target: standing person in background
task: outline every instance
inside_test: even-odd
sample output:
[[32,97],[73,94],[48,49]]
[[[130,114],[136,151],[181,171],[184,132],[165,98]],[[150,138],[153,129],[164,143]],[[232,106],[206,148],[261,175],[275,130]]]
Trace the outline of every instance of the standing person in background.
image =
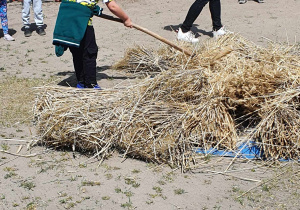
[[0,0],[0,14],[2,29],[3,29],[4,39],[8,41],[14,41],[15,39],[11,36],[8,34],[8,27],[7,10],[7,0]]
[[40,35],[46,35],[46,33],[43,27],[44,25],[43,20],[42,1],[43,0],[23,0],[22,20],[23,21],[24,29],[24,33],[25,37],[30,37],[32,33],[32,32],[30,29],[30,13],[31,5],[32,5],[34,13],[34,19],[37,27],[36,32]]
[[[91,17],[94,15],[101,16],[102,10],[97,4],[99,0],[71,0],[67,1],[63,1],[60,6],[53,35],[53,43],[55,45],[55,52],[58,57],[63,55],[64,51],[69,48],[73,58],[73,63],[77,80],[77,88],[86,88],[101,89],[97,82],[96,73],[96,69],[97,65],[96,62],[98,54],[98,47],[96,42],[95,33]],[[109,10],[123,21],[124,26],[131,28],[133,25],[128,15],[121,9],[115,1],[111,0],[102,0],[106,5]],[[108,30],[104,28],[101,30]]]
[[211,15],[213,28],[213,36],[216,38],[225,34],[226,33],[221,22],[221,5],[220,0],[196,0],[191,6],[183,23],[178,32],[177,39],[180,40],[188,42],[195,43],[199,41],[199,39],[195,38],[195,36],[190,30],[195,20],[197,19],[205,5],[209,2],[209,7]]

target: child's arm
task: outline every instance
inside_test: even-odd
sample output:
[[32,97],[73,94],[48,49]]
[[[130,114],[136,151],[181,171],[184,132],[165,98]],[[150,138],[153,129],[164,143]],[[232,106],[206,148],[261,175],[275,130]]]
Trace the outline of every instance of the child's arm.
[[115,1],[109,1],[111,2],[107,2],[106,4],[108,8],[111,12],[122,20],[123,20],[125,26],[128,27],[132,27],[132,23],[130,18],[129,17],[118,5]]

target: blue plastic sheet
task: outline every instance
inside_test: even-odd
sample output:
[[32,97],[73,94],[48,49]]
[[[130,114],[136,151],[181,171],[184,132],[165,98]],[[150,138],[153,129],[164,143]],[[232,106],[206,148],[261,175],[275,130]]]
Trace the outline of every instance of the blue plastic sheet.
[[261,159],[263,156],[263,151],[261,147],[259,147],[257,143],[253,141],[248,141],[246,142],[240,143],[240,145],[238,145],[236,150],[232,151],[228,151],[215,149],[213,148],[206,150],[202,148],[196,148],[195,151],[197,153],[203,154],[207,154],[219,156],[230,157],[236,157],[250,159]]

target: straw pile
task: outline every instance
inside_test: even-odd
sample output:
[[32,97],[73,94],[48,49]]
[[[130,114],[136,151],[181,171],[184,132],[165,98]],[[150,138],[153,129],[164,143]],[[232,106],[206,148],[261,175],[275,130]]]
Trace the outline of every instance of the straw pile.
[[136,74],[155,74],[154,78],[146,77],[136,86],[118,90],[114,89],[105,91],[67,89],[48,87],[39,92],[35,110],[36,121],[42,138],[42,143],[52,147],[69,147],[77,150],[91,153],[103,159],[109,155],[112,150],[116,149],[128,156],[150,161],[188,168],[191,162],[195,162],[193,148],[198,147],[208,149],[213,147],[219,149],[234,150],[244,131],[251,128],[249,139],[259,142],[264,151],[265,157],[277,159],[282,158],[299,159],[300,145],[299,141],[300,121],[300,59],[294,47],[271,43],[268,48],[259,47],[237,34],[230,34],[217,40],[210,40],[198,46],[184,45],[196,54],[193,58],[187,56],[171,48],[163,47],[156,51],[142,47],[138,47],[128,50],[123,60],[117,63],[114,67]]

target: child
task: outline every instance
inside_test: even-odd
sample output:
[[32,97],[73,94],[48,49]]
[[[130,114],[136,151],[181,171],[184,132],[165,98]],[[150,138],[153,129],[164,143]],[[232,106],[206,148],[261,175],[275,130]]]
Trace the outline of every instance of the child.
[[7,10],[7,0],[0,0],[0,16],[2,28],[3,29],[4,39],[8,41],[14,41],[15,39],[8,34],[8,27]]
[[31,4],[32,4],[34,12],[34,19],[37,27],[36,31],[40,36],[46,35],[46,33],[43,27],[44,27],[43,21],[42,2],[42,0],[23,0],[22,20],[23,21],[24,29],[24,36],[26,37],[30,37],[32,33],[32,32],[30,29],[30,10]]
[[[73,57],[73,62],[77,80],[77,88],[88,88],[101,89],[97,83],[96,76],[96,61],[98,52],[98,48],[96,42],[94,30],[91,17],[94,15],[100,16],[102,9],[97,4],[98,0],[73,0],[77,3],[63,0],[60,6],[55,28],[53,42],[56,46],[56,55],[61,56],[66,49],[69,48]],[[129,17],[118,5],[114,0],[102,0],[111,12],[121,19],[126,27],[132,27],[132,23]]]
[[177,36],[177,39],[180,40],[188,42],[195,43],[199,42],[199,39],[195,38],[194,34],[190,31],[192,25],[199,15],[206,4],[209,2],[209,7],[211,15],[213,26],[213,36],[216,38],[225,34],[225,31],[221,23],[221,5],[220,0],[195,0],[195,1],[191,6],[182,25],[179,29]]

